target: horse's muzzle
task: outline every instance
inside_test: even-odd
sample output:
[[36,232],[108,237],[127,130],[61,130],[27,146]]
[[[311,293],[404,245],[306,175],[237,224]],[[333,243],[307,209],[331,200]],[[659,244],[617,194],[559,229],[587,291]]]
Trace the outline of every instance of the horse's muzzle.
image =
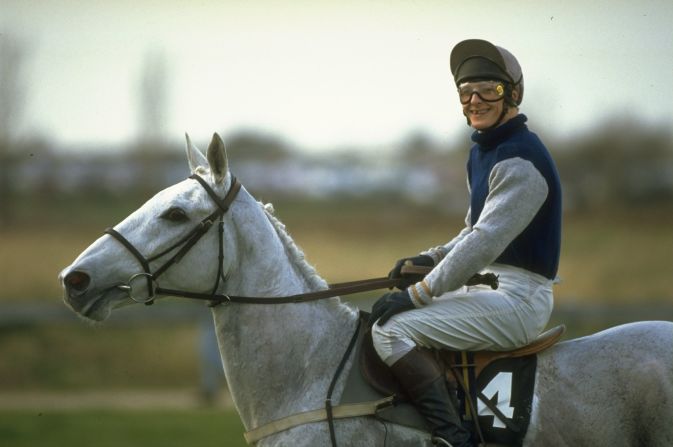
[[66,274],[62,279],[63,286],[67,297],[74,298],[81,295],[87,291],[91,283],[91,279],[89,275],[80,271],[75,270]]

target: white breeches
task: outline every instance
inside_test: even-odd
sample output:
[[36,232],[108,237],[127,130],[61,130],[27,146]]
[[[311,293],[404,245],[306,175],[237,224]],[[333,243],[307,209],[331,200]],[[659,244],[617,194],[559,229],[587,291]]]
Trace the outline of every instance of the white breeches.
[[403,312],[393,316],[382,326],[375,324],[372,329],[373,342],[378,355],[390,366],[416,346],[438,349],[445,348],[456,350],[511,350],[529,344],[543,331],[547,324],[553,308],[552,280],[520,268],[494,263],[482,272],[492,272],[499,276],[499,289],[493,290],[488,286],[467,286],[434,299],[432,303],[424,307]]

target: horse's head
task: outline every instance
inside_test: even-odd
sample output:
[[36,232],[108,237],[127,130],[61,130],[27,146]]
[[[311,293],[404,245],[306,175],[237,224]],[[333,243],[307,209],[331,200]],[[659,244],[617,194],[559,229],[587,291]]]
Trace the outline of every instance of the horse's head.
[[[169,262],[169,273],[161,274],[162,287],[180,287],[195,291],[210,292],[219,273],[227,275],[230,260],[225,260],[222,273],[218,269],[219,265],[217,244],[220,243],[216,229],[208,230],[212,224],[217,227],[218,207],[206,188],[210,188],[217,197],[224,197],[232,184],[223,142],[215,133],[205,156],[193,145],[187,135],[187,154],[191,172],[199,175],[208,184],[204,187],[195,179],[187,179],[160,192],[115,227],[112,232],[101,237],[90,246],[68,267],[58,276],[64,288],[64,300],[75,312],[88,319],[100,321],[108,317],[112,309],[137,301],[151,301],[156,279],[152,279],[147,269],[154,275]],[[223,245],[236,243],[224,231]],[[229,224],[225,214],[224,225]],[[147,264],[143,267],[143,257]]]

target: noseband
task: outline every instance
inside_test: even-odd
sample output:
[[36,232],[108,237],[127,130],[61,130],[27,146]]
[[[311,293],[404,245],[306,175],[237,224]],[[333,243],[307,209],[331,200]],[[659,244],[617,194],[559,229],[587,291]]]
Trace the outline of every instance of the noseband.
[[[104,233],[113,237],[123,245],[139,262],[143,268],[145,272],[133,274],[126,283],[117,287],[128,293],[130,298],[134,301],[148,305],[152,305],[159,289],[156,280],[161,275],[173,265],[179,262],[186,253],[200,240],[219,218],[219,263],[218,272],[211,295],[215,294],[223,276],[223,232],[224,225],[223,218],[236,198],[241,188],[241,184],[236,178],[232,176],[231,186],[224,198],[220,199],[212,188],[208,185],[204,179],[197,174],[193,174],[189,178],[198,181],[218,207],[214,212],[204,219],[192,230],[174,244],[154,256],[147,258],[129,241],[121,234],[112,228],[106,229]],[[134,294],[133,285],[134,281],[142,277],[146,278],[148,294],[147,298],[139,298]],[[153,273],[150,268],[150,263],[179,248],[179,250]]]

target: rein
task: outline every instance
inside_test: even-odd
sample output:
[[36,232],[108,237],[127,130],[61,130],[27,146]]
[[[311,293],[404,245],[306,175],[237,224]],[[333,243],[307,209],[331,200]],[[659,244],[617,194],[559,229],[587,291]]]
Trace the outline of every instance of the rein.
[[[204,179],[197,174],[193,174],[189,178],[198,181],[218,207],[213,213],[204,219],[193,229],[174,244],[159,253],[147,258],[127,239],[113,228],[106,229],[104,233],[110,235],[118,241],[138,260],[144,271],[131,276],[126,284],[117,285],[118,288],[127,292],[131,300],[148,305],[152,305],[157,295],[172,296],[209,301],[210,306],[226,303],[261,304],[273,304],[302,303],[387,288],[391,288],[401,283],[402,278],[392,279],[384,277],[332,284],[323,290],[280,297],[260,297],[227,295],[216,293],[221,281],[225,280],[222,269],[223,259],[223,218],[236,198],[241,188],[241,183],[233,176],[231,187],[222,200]],[[180,261],[183,257],[210,229],[219,219],[219,261],[218,273],[210,293],[197,292],[163,288],[158,285],[157,279],[172,266]],[[135,295],[134,282],[145,277],[148,293],[146,298]],[[153,273],[150,268],[150,263],[167,255],[175,250],[179,250]]]
[[342,295],[347,295],[387,288],[391,288],[400,283],[400,279],[391,279],[384,277],[349,282],[329,284],[327,289],[318,291],[279,297],[259,297],[201,293],[161,288],[161,287],[156,288],[157,294],[169,296],[175,296],[192,299],[206,300],[211,301],[211,305],[226,303],[259,304],[276,304],[303,303],[336,297]]

